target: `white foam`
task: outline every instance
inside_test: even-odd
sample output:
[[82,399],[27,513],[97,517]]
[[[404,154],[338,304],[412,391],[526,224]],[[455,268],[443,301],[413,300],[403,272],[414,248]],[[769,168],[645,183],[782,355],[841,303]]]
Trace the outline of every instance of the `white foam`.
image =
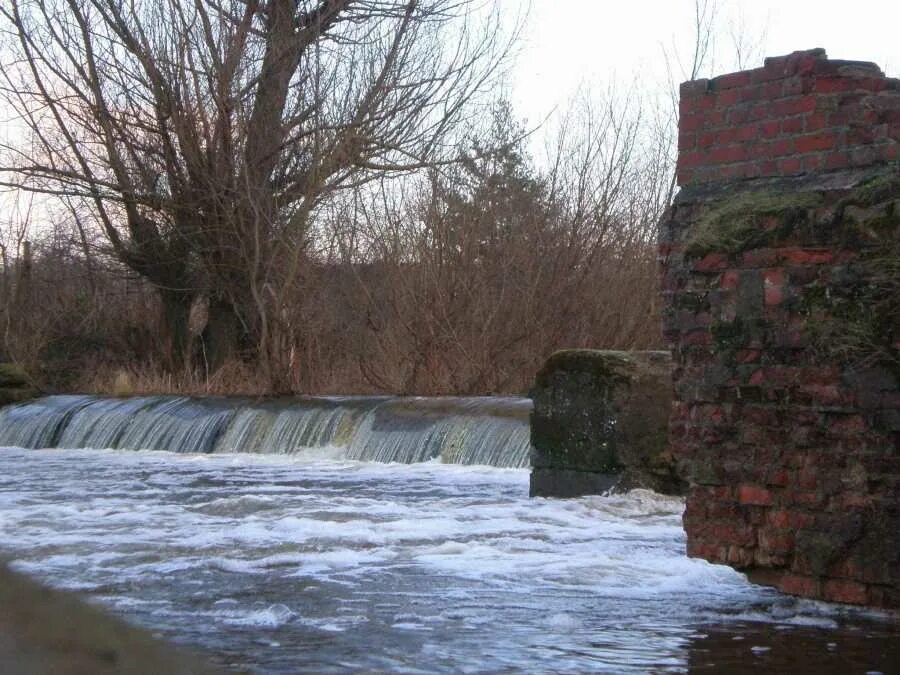
[[224,624],[274,629],[284,625],[296,615],[290,608],[282,604],[274,604],[266,608],[249,611],[232,610],[220,612]]

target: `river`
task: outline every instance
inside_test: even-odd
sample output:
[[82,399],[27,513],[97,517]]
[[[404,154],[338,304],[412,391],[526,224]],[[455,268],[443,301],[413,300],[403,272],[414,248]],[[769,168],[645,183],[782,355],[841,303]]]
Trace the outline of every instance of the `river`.
[[[291,454],[63,448],[45,449],[0,448],[0,546],[14,567],[56,587],[76,590],[136,624],[201,651],[226,668],[262,673],[376,671],[415,672],[709,672],[890,673],[900,661],[897,619],[890,615],[792,598],[748,583],[739,572],[686,557],[679,499],[639,490],[617,495],[566,500],[528,499],[528,469],[449,463],[438,453],[430,460],[404,464],[348,459],[345,443]],[[0,419],[0,434],[24,433],[8,411]],[[426,433],[445,418],[426,424],[407,424],[412,433]],[[52,432],[57,443],[71,418]],[[32,426],[49,417],[29,417]]]

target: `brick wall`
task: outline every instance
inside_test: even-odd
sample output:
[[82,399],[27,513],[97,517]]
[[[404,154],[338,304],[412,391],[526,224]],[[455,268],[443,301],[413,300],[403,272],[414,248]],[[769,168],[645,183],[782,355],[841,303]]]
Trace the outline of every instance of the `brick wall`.
[[764,68],[683,85],[682,154],[679,163],[680,195],[659,226],[665,337],[672,347],[674,395],[669,431],[670,448],[689,487],[684,520],[690,555],[743,569],[752,579],[798,595],[873,606],[900,607],[900,185],[898,157],[900,88],[869,64],[830,61],[818,50],[767,60]]
[[811,50],[766,60],[762,68],[684,83],[681,87],[678,177],[679,185],[758,177],[781,176],[870,165],[877,162],[900,160],[900,80],[887,78],[874,63],[828,60],[823,50]]

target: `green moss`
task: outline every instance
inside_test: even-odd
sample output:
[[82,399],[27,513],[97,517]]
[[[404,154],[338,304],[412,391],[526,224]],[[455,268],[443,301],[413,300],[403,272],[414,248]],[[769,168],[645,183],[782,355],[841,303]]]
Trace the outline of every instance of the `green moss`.
[[887,174],[874,177],[863,182],[853,190],[845,203],[866,207],[873,206],[895,198],[900,192],[900,174]]
[[812,338],[813,346],[823,355],[854,367],[885,366],[900,380],[900,351],[895,347],[900,329],[900,242],[891,242],[864,250],[856,262],[834,278],[829,287],[815,286],[804,291],[801,307],[806,317],[806,327]]
[[[733,254],[771,244],[790,235],[798,225],[806,221],[810,209],[814,209],[822,203],[822,196],[815,192],[746,192],[723,200],[699,219],[686,245],[686,254],[697,257],[713,252]],[[771,218],[776,218],[776,227],[771,227]]]
[[682,292],[674,295],[672,304],[675,309],[689,311],[694,313],[709,310],[709,301],[706,293],[698,293]]
[[559,371],[588,373],[600,380],[608,380],[612,382],[627,380],[621,371],[635,368],[633,362],[629,360],[624,352],[584,349],[569,349],[555,352],[549,358],[536,377],[536,387],[543,387],[547,385],[552,374]]
[[713,342],[720,352],[732,352],[744,347],[753,340],[761,337],[766,329],[767,325],[762,319],[752,319],[746,320],[739,317],[732,321],[715,321],[711,324],[710,329]]

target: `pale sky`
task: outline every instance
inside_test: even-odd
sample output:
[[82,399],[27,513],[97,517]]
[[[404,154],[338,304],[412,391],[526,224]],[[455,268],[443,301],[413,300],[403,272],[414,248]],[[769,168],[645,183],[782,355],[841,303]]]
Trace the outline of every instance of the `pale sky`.
[[[497,2],[506,16],[518,17],[530,6],[527,23],[510,70],[505,93],[513,102],[517,116],[536,126],[556,112],[563,112],[578,89],[603,91],[614,82],[633,87],[639,92],[660,91],[666,80],[665,49],[671,57],[678,51],[686,58],[693,45],[694,0],[480,0],[485,3]],[[732,32],[743,33],[748,43],[761,44],[762,55],[776,56],[800,49],[824,47],[831,58],[875,61],[889,76],[900,77],[900,0],[706,0],[718,6],[716,62],[713,75],[735,70]],[[16,134],[15,124],[0,124],[0,134]],[[0,194],[0,211],[9,212],[4,194]],[[748,67],[761,66],[761,57],[748,62]]]
[[[685,55],[692,47],[694,0],[530,0],[531,8],[516,65],[511,73],[510,94],[520,114],[537,123],[556,107],[563,106],[579,86],[602,87],[612,79],[629,83],[639,77],[638,90],[644,83],[665,82],[664,46],[671,54],[676,45]],[[719,0],[718,66],[715,75],[734,70],[732,40],[728,32],[743,25],[750,42],[763,42],[763,54],[773,56],[801,49],[824,47],[830,58],[876,61],[889,76],[900,76],[900,0]],[[512,13],[529,4],[529,0],[497,0]],[[762,65],[754,61],[752,67]]]

